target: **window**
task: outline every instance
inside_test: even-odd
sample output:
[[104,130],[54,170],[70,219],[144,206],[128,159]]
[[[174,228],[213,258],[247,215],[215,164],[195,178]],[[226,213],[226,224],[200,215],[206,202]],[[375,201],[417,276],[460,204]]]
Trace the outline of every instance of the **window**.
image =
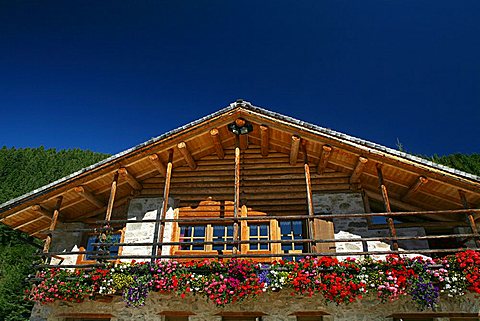
[[189,319],[189,317],[187,316],[167,316],[169,315],[165,316],[165,321],[188,321]]
[[321,316],[297,316],[297,321],[322,321],[323,319],[323,317]]
[[262,319],[262,317],[248,316],[224,316],[223,318],[222,316],[222,321],[261,321]]
[[[233,225],[223,226],[225,225],[213,225],[213,236],[212,240],[215,241],[221,241],[225,242],[229,241],[233,241]],[[216,244],[218,245],[213,245],[213,250],[220,251],[233,250],[233,244]]]
[[[85,251],[89,252],[96,251],[97,247],[92,244],[98,243],[99,239],[99,234],[93,234],[89,233],[84,236],[84,243],[83,241],[84,246],[79,247],[79,251]],[[78,255],[76,264],[87,264],[96,263],[96,257],[95,259],[96,252],[91,254],[82,254]],[[123,242],[124,238],[124,229],[113,232],[109,237],[107,242],[111,243],[119,243]],[[121,255],[122,247],[118,246],[119,245],[114,245],[109,248],[110,254],[111,257],[115,257]],[[116,258],[111,260],[118,260]]]
[[[90,235],[87,240],[86,251],[89,252],[95,251],[97,250],[97,246],[92,245],[99,242],[99,235]],[[115,242],[120,242],[122,235],[120,232],[110,235],[108,242],[117,243]],[[114,245],[109,248],[110,256],[117,256],[119,253],[119,247],[118,245]],[[95,260],[95,254],[86,254],[85,257],[86,260]]]
[[110,318],[66,318],[65,321],[110,321]]
[[[171,247],[170,255],[194,256],[199,257],[203,255],[213,256],[221,254],[228,255],[232,254],[235,244],[198,244],[206,242],[234,242],[234,226],[231,220],[225,221],[217,218],[230,218],[234,217],[233,202],[208,200],[201,202],[194,207],[185,207],[177,208],[174,213],[174,218],[187,218],[189,222],[173,222],[172,241],[180,243]],[[295,253],[301,253],[306,249],[303,244],[294,241],[305,238],[305,228],[302,220],[280,221],[273,219],[268,221],[262,220],[255,220],[255,217],[268,215],[266,213],[249,209],[244,205],[238,213],[239,217],[251,217],[251,220],[238,220],[238,239],[243,242],[238,246],[238,253],[256,256],[256,260],[268,262],[281,259],[274,254],[288,253],[294,257]],[[263,243],[270,240],[287,240],[291,242],[285,244],[275,243]],[[262,257],[271,253],[272,257]],[[202,220],[195,221],[200,216]],[[250,241],[249,245],[244,241]]]
[[305,234],[302,221],[298,220],[293,220],[291,221],[280,221],[280,232],[281,240],[291,240],[293,243],[282,243],[281,248],[283,253],[302,253],[304,250],[304,243],[294,243],[295,240],[303,239]]
[[433,318],[427,318],[419,316],[418,317],[414,316],[410,316],[412,317],[398,318],[393,318],[393,321],[433,321]]
[[[181,225],[180,228],[180,235],[179,242],[202,242],[207,241],[206,234],[207,226],[201,225],[195,225],[185,226]],[[180,248],[182,250],[191,250],[189,251],[197,250],[201,250],[201,251],[205,250],[205,245],[185,244],[187,245],[181,245]]]
[[[263,224],[249,224],[249,232],[250,230],[249,236],[250,240],[269,240],[270,238],[269,224],[265,224],[261,223]],[[250,251],[269,250],[270,248],[269,244],[267,243],[252,243],[254,242],[250,243]]]

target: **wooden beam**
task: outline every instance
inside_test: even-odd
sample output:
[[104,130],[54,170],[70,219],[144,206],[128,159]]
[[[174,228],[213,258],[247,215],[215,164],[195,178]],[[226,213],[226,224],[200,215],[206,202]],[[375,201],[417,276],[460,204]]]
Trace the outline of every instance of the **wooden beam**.
[[114,205],[114,201],[115,199],[118,181],[118,177],[119,175],[117,171],[114,175],[111,185],[110,195],[107,207],[105,218],[106,221],[110,221]]
[[151,162],[161,175],[165,177],[166,175],[166,167],[162,162],[157,154],[153,154],[149,156],[149,159]]
[[428,178],[424,176],[419,176],[415,181],[409,188],[408,190],[402,198],[402,202],[403,201],[410,199],[422,186],[428,182]]
[[[390,202],[389,199],[387,189],[384,183],[382,168],[382,165],[377,163],[377,166],[376,164],[378,178],[380,191],[381,192],[386,212],[391,212]],[[386,220],[389,227],[390,235],[392,238],[396,238],[397,236],[396,230],[394,224],[394,219],[391,217],[387,217]],[[398,251],[398,241],[393,239],[392,244],[392,250],[394,251]]]
[[[307,204],[309,218],[308,223],[308,237],[314,239],[316,234],[314,222],[314,210],[312,189],[311,182],[310,168],[308,162],[308,157],[306,147],[306,142],[302,143],[302,148],[304,155],[304,168],[306,188]],[[300,137],[292,136],[292,151],[294,149],[293,145],[295,144],[299,145],[300,141]],[[316,247],[317,248],[315,243],[309,243],[310,252],[317,252]],[[290,162],[292,165],[292,153],[290,155]],[[296,162],[297,154],[295,156],[295,164]],[[298,145],[296,148],[298,155]]]
[[[239,139],[236,140],[235,155],[235,164],[234,197],[234,216],[235,218],[239,217],[240,197],[240,154]],[[233,241],[238,243],[239,237],[238,229],[239,231],[239,225],[238,221],[234,221],[233,226]],[[232,250],[233,254],[237,254],[238,250],[238,245],[234,244]]]
[[329,159],[331,156],[333,148],[331,146],[327,145],[323,145],[322,148],[321,155],[320,153],[320,158],[317,169],[317,173],[319,174],[323,174],[327,166]]
[[268,127],[264,125],[260,125],[260,129],[261,143],[260,142],[261,150],[261,154],[263,157],[267,157],[269,153],[269,129]]
[[214,144],[215,151],[219,159],[223,159],[225,156],[224,150],[220,138],[218,129],[215,128],[210,130],[210,134],[212,139],[213,146]]
[[350,177],[350,183],[352,184],[359,183],[360,181],[360,177],[368,160],[367,158],[360,156],[359,155],[357,162],[357,163],[351,176]]
[[43,215],[41,216],[40,216],[34,219],[24,223],[20,225],[13,228],[14,230],[18,230],[26,226],[34,223],[45,218]]
[[38,213],[47,218],[52,219],[52,214],[51,214],[46,210],[38,204],[37,204],[30,207],[31,210]]
[[186,143],[184,142],[180,142],[177,146],[181,154],[188,165],[191,169],[195,169],[197,166],[190,152],[187,147]]
[[57,224],[59,213],[63,199],[63,195],[57,198],[57,200],[56,205],[53,213],[49,229],[49,232],[45,241],[43,249],[43,253],[48,253],[52,240],[52,234],[51,234],[55,229]]
[[123,178],[126,179],[127,182],[133,189],[138,190],[142,190],[143,188],[143,186],[139,183],[135,177],[128,172],[126,168],[120,168],[118,171],[119,175]]
[[239,135],[239,146],[241,150],[245,150],[248,149],[249,142],[248,139],[248,134],[242,134],[244,135]]
[[[476,224],[474,215],[471,213],[467,213],[466,216],[467,221],[469,224],[472,232],[475,236],[474,240],[477,247],[480,247],[480,240],[478,230]],[[470,209],[470,208],[466,195],[464,191],[459,189],[458,192],[463,205],[465,209]]]
[[[167,170],[164,188],[163,197],[163,201],[161,211],[157,211],[155,227],[154,232],[154,238],[153,243],[157,243],[158,241],[163,242],[165,227],[165,221],[168,204],[171,177],[172,173],[173,161],[173,155],[174,151],[172,148],[169,152],[169,157],[167,165]],[[152,264],[155,260],[153,257],[157,255],[162,255],[162,246],[158,247],[154,245],[152,247],[152,260],[151,258]],[[160,222],[160,227],[159,224],[158,219]]]
[[74,191],[78,194],[83,198],[92,204],[99,208],[103,208],[105,206],[104,202],[103,202],[100,200],[93,194],[87,190],[82,186],[78,186],[74,188]]
[[299,150],[301,138],[297,136],[293,135],[291,137],[290,157],[290,163],[291,165],[295,165],[297,161]]

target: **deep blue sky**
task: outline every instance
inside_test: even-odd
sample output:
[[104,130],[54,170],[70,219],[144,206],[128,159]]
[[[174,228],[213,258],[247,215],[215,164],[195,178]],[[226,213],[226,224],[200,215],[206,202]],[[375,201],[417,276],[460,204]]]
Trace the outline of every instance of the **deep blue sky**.
[[22,1],[0,0],[0,146],[31,147],[80,148],[109,153],[115,153],[222,108],[240,97],[265,108],[392,147],[396,146],[397,137],[409,152],[419,154],[480,153],[480,1],[401,0],[355,1],[97,1]]

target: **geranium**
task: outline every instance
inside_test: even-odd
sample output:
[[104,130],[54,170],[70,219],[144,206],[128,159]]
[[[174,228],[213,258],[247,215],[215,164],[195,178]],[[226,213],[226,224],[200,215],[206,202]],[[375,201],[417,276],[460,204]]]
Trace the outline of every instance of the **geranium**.
[[280,261],[269,264],[259,264],[243,259],[194,261],[187,263],[168,261],[122,263],[115,266],[107,264],[103,267],[90,270],[49,269],[38,273],[37,277],[41,280],[31,288],[28,294],[30,300],[47,303],[59,300],[77,302],[100,295],[121,293],[128,306],[139,306],[144,305],[149,292],[173,293],[183,297],[187,294],[199,295],[219,306],[233,303],[266,292],[273,292],[286,289],[297,295],[321,295],[325,300],[339,304],[352,302],[361,298],[364,293],[372,292],[382,301],[391,301],[407,295],[423,309],[435,309],[442,293],[451,296],[463,295],[468,291],[480,294],[480,252],[469,250],[442,259],[434,260],[419,257],[411,259],[395,255],[387,256],[385,261],[376,261],[369,258],[359,261],[352,259],[341,261],[331,257],[305,258],[298,261]]

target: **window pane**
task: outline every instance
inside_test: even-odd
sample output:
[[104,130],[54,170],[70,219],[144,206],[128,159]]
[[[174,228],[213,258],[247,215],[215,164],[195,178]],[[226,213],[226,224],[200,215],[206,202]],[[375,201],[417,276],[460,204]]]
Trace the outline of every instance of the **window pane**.
[[[87,240],[86,251],[88,252],[93,251],[97,251],[98,247],[93,245],[93,243],[99,243],[99,236],[97,235],[90,235]],[[111,234],[108,239],[109,244],[110,243],[115,243],[120,242],[121,238],[121,233],[114,233],[116,234]],[[117,244],[116,246],[112,246],[109,248],[110,256],[117,256],[119,251],[119,247]],[[91,254],[87,254],[85,257],[86,260],[96,260],[95,256],[101,253],[93,253]]]
[[[229,241],[233,241],[233,226],[229,225],[213,225],[213,241],[217,242],[220,241],[226,242]],[[213,245],[213,250],[219,251],[228,250],[232,250],[233,248],[233,244],[216,244],[218,245]]]
[[[179,242],[191,242],[193,243],[198,242],[204,242],[206,233],[206,226],[202,225],[192,225],[190,226],[184,225],[180,227],[180,233]],[[204,250],[206,245],[185,244],[187,245],[181,245],[180,248],[182,250]]]
[[[269,224],[264,223],[266,224],[251,224],[249,225],[250,231],[250,241],[259,240],[269,240]],[[252,242],[250,245],[250,250],[269,250],[269,244],[267,243],[258,243]]]
[[[304,252],[304,243],[296,243],[293,241],[305,238],[304,237],[303,230],[303,222],[299,220],[292,221],[280,221],[280,225],[281,239],[284,240],[291,240],[291,243],[285,243],[281,245],[283,253],[295,253]],[[283,259],[290,260],[294,259],[293,255],[292,257],[286,257]]]

